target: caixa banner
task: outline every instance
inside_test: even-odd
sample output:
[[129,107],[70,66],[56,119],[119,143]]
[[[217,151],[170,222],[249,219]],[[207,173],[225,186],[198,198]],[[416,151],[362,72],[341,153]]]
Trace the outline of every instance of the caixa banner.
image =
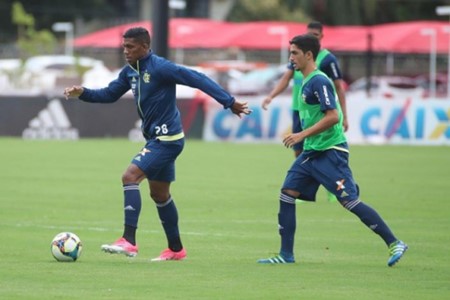
[[373,101],[371,100],[360,101],[354,100],[348,102],[347,108],[350,112],[349,116],[350,128],[348,135],[349,141],[353,143],[374,143],[397,144],[430,145],[450,145],[450,100],[419,100],[408,98],[407,99],[394,101],[384,100]]
[[229,109],[225,110],[222,106],[213,101],[208,101],[203,132],[203,139],[209,141],[222,141],[247,142],[280,142],[285,134],[291,131],[292,110],[291,109],[291,98],[282,96],[274,100],[266,111],[261,108],[263,97],[239,97],[239,101],[247,101],[252,112],[250,115],[244,115],[240,118],[233,114]]
[[[450,101],[442,100],[402,99],[392,100],[377,99],[365,100],[357,100],[351,99],[347,104],[349,123],[349,130],[345,133],[350,144],[366,144],[371,143],[417,145],[450,145]],[[262,97],[239,98],[240,101],[248,101],[254,113],[240,119],[214,102],[209,102],[206,114],[203,135],[204,139],[210,141],[228,140],[239,142],[281,142],[283,137],[291,129],[291,100],[289,96],[282,96],[273,100],[267,111],[261,109]]]

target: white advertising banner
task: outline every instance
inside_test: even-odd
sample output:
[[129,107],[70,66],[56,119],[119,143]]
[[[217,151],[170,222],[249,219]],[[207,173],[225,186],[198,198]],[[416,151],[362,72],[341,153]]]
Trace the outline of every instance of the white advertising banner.
[[395,144],[424,145],[450,145],[450,101],[446,100],[414,100],[409,98],[401,101],[380,100],[350,101],[348,103],[350,129],[347,136],[350,143],[372,143]]
[[[365,144],[370,143],[416,145],[450,145],[450,100],[417,100],[408,98],[403,100],[388,100],[382,99],[360,100],[352,99],[347,101],[347,106],[350,128],[346,134],[350,144]],[[262,97],[240,97],[239,101],[248,101],[253,113],[240,119],[213,101],[209,101],[206,108],[206,114],[203,135],[203,139],[209,141],[218,141],[225,140],[237,142],[276,142],[281,143],[282,137],[291,129],[291,98],[288,94],[275,98],[266,112],[261,107]]]
[[271,104],[267,111],[261,108],[263,97],[238,97],[239,101],[248,101],[252,114],[239,118],[228,110],[223,109],[223,107],[214,101],[208,101],[206,109],[205,120],[203,128],[203,139],[209,141],[220,141],[224,140],[236,142],[280,142],[285,134],[291,130],[292,117],[291,102],[291,97],[277,97]]

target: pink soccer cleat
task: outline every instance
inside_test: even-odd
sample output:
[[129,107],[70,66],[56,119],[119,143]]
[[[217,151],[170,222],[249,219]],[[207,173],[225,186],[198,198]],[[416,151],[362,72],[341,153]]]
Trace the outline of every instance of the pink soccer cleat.
[[184,248],[180,251],[179,252],[175,252],[168,248],[161,252],[161,254],[157,257],[150,260],[153,261],[158,261],[177,260],[182,260],[186,258],[187,254],[185,249]]
[[124,254],[129,257],[135,257],[138,253],[138,247],[137,245],[133,245],[126,240],[125,238],[121,237],[116,241],[112,244],[105,244],[101,246],[101,250],[108,253],[115,254]]

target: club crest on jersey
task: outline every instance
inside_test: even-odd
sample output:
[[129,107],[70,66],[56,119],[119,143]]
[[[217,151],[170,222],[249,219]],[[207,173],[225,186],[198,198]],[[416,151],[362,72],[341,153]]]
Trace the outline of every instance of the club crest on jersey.
[[146,72],[143,74],[143,80],[145,83],[149,83],[150,81],[150,74]]
[[144,148],[134,157],[134,160],[139,161],[141,161],[141,156],[143,157],[147,154],[145,153],[149,153],[152,152],[148,149]]
[[143,156],[147,155],[146,154],[146,153],[150,153],[151,151],[149,149],[143,148],[139,154]]
[[336,181],[337,187],[337,191],[342,190],[346,189],[345,188],[345,184],[344,186],[345,179],[340,180]]

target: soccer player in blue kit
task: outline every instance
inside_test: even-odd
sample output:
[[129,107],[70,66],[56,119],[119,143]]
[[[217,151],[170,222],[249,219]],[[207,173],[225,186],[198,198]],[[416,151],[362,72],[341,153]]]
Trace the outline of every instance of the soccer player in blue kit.
[[178,224],[178,215],[176,206],[170,192],[170,183],[175,180],[175,160],[183,149],[185,140],[179,111],[176,106],[176,83],[199,89],[209,95],[237,116],[251,113],[247,103],[237,101],[227,92],[223,88],[203,74],[185,67],[177,65],[155,54],[150,50],[151,40],[149,33],[144,27],[129,28],[123,35],[123,50],[127,64],[121,71],[117,79],[109,83],[107,87],[94,90],[79,86],[67,87],[64,92],[65,98],[76,97],[86,102],[107,103],[114,102],[131,89],[134,96],[138,114],[142,121],[142,131],[146,141],[144,148],[135,156],[122,176],[122,181],[124,193],[124,231],[122,236],[112,244],[101,245],[101,249],[106,252],[121,254],[131,257],[138,255],[138,246],[136,242],[136,232],[141,209],[141,200],[139,185],[144,179],[148,180],[151,197],[155,203],[169,246],[151,261],[182,260],[187,255],[181,241]]
[[362,202],[359,198],[359,189],[353,178],[349,163],[349,152],[343,128],[343,116],[332,82],[323,72],[317,69],[315,61],[320,49],[320,43],[316,36],[307,34],[294,37],[290,42],[290,59],[295,67],[303,73],[304,79],[298,96],[300,118],[303,128],[301,132],[289,134],[282,140],[285,146],[290,147],[304,140],[304,150],[296,159],[287,173],[280,193],[278,221],[281,244],[279,254],[273,257],[258,260],[259,263],[267,264],[294,263],[294,239],[296,228],[296,199],[301,199],[307,201],[314,201],[319,186],[323,185],[328,190],[333,192],[342,206],[357,216],[369,228],[381,237],[389,248],[388,266],[393,266],[398,262],[408,248],[406,244],[395,237],[388,226],[374,209]]

